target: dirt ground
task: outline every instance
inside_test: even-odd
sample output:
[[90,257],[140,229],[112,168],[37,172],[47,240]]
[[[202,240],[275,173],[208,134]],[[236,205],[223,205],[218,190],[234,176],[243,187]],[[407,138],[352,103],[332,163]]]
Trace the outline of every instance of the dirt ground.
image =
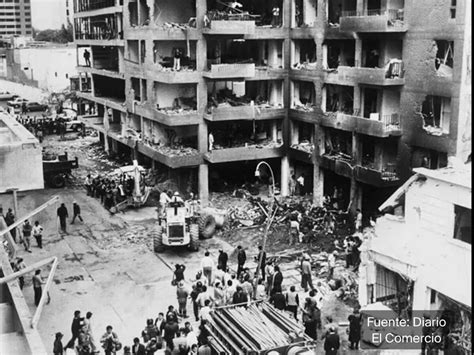
[[[19,193],[19,215],[23,215],[46,201],[54,195],[58,195],[71,212],[72,201],[76,201],[81,205],[84,222],[68,226],[69,234],[59,234],[56,217],[56,206],[47,209],[37,215],[33,220],[39,220],[45,229],[44,248],[40,249],[34,246],[32,255],[21,250],[19,254],[24,258],[27,265],[50,256],[57,256],[60,262],[54,279],[55,284],[51,292],[52,303],[45,308],[39,324],[39,329],[47,349],[51,349],[55,331],[63,331],[67,342],[73,312],[77,309],[94,312],[93,332],[96,338],[100,337],[107,324],[112,324],[126,346],[144,328],[146,318],[155,317],[159,311],[164,311],[169,304],[175,303],[175,292],[170,283],[172,266],[177,263],[184,263],[188,267],[185,274],[188,281],[192,280],[200,265],[200,261],[204,251],[209,249],[212,257],[217,258],[219,248],[229,253],[231,269],[236,269],[236,245],[243,245],[247,251],[248,266],[254,268],[256,264],[252,257],[257,255],[258,247],[262,242],[264,226],[220,231],[215,237],[202,241],[200,252],[194,253],[182,248],[170,249],[158,255],[153,252],[150,231],[155,225],[156,210],[153,206],[114,215],[105,210],[98,200],[87,196],[81,186],[87,174],[105,173],[118,167],[120,163],[108,160],[98,144],[98,138],[89,136],[81,139],[74,134],[67,134],[67,140],[60,141],[57,136],[47,136],[43,144],[46,151],[60,154],[67,150],[70,158],[78,156],[80,168],[72,172],[73,176],[65,188]],[[286,254],[290,257],[279,260],[284,276],[284,286],[299,285],[300,279],[297,257],[304,251],[313,254],[332,251],[335,237],[322,236],[310,247],[305,244],[288,247],[288,225],[273,225],[268,236],[267,248],[269,256]],[[322,309],[323,323],[325,316],[331,315],[336,322],[345,322],[352,309],[333,294],[329,294]],[[220,207],[243,205],[247,202],[241,199],[213,194],[210,199],[213,206]],[[30,307],[34,310],[31,279],[27,278],[24,294]],[[11,195],[0,195],[0,204],[5,209],[12,205]],[[345,327],[340,326],[343,353],[347,351]],[[43,270],[43,276],[47,276],[47,270]]]

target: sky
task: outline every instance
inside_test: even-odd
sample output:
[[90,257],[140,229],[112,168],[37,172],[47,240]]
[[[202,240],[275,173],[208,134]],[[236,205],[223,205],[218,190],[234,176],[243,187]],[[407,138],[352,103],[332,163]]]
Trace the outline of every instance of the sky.
[[65,6],[67,0],[31,0],[32,26],[37,29],[41,30],[48,29],[59,29],[63,23],[66,23],[66,4]]

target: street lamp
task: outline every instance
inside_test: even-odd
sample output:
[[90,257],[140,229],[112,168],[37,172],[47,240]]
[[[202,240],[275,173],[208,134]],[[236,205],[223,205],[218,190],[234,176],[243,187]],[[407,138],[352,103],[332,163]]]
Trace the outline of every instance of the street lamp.
[[267,213],[267,224],[265,230],[264,237],[262,245],[262,251],[259,258],[257,267],[256,276],[257,283],[255,287],[256,290],[257,285],[264,253],[266,253],[266,245],[268,233],[270,227],[274,217],[273,209],[275,194],[275,181],[273,171],[270,165],[264,161],[262,161],[257,164],[255,172],[255,177],[260,177],[260,173],[259,169],[261,165],[266,165],[270,171],[272,179],[272,190],[271,199]]

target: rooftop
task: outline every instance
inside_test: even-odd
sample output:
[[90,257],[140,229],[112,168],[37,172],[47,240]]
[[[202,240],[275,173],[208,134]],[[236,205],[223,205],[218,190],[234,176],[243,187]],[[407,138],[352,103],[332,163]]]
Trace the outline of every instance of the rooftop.
[[416,173],[430,178],[462,186],[467,188],[471,188],[471,181],[472,163],[461,165],[453,167],[449,167],[433,170],[425,168],[416,168],[412,170]]

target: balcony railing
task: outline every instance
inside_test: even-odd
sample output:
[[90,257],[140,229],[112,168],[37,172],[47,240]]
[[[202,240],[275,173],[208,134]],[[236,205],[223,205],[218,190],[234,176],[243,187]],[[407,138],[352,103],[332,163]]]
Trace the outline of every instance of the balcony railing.
[[379,9],[369,9],[371,10],[359,11],[355,10],[347,11],[342,11],[342,17],[359,17],[376,16],[380,16],[384,15],[387,16],[389,21],[404,21],[404,9],[389,9],[385,10]]
[[97,0],[93,1],[85,0],[79,0],[74,2],[74,10],[76,13],[81,12],[96,10],[104,8],[111,7],[115,6],[115,0]]

